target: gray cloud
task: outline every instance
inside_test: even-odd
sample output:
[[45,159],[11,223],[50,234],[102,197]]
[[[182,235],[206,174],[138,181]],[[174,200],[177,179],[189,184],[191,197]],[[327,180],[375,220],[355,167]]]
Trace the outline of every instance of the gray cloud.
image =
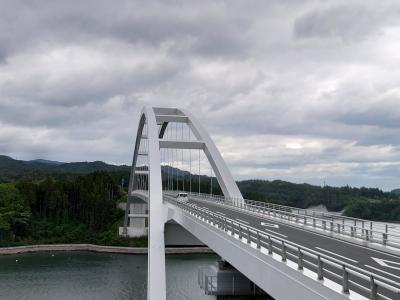
[[397,187],[400,158],[400,105],[399,79],[400,75],[400,5],[395,1],[386,1],[377,6],[374,1],[341,1],[337,2],[299,1],[184,1],[162,2],[121,1],[112,4],[108,1],[86,0],[78,4],[65,1],[0,1],[0,153],[28,159],[40,157],[68,161],[99,159],[115,163],[129,163],[139,110],[145,105],[185,107],[195,113],[214,137],[236,178],[251,178],[282,179],[300,182],[378,186],[387,189]]
[[321,9],[314,9],[297,19],[295,21],[294,31],[296,36],[302,38],[339,38],[345,41],[350,42],[365,38],[372,34],[378,34],[382,26],[389,24],[393,24],[392,20],[400,16],[399,8],[394,5],[383,6],[377,7],[373,2],[368,5],[368,1],[359,2],[359,0]]

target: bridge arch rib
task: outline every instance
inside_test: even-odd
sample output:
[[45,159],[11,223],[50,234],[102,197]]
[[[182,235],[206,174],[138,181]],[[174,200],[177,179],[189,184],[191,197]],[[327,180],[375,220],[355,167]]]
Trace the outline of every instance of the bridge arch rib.
[[[148,248],[148,276],[147,299],[152,300],[166,300],[165,258],[164,225],[167,220],[167,209],[163,203],[161,159],[160,150],[164,148],[187,149],[201,149],[205,153],[225,197],[230,199],[234,198],[238,201],[243,201],[243,198],[219,151],[206,131],[196,118],[187,111],[174,108],[144,107],[140,116],[133,155],[128,191],[128,199],[125,213],[123,233],[127,234],[130,206],[133,196],[147,200],[149,213]],[[166,140],[164,134],[170,123],[186,123],[197,139],[196,141],[182,141]],[[145,155],[147,160],[143,167],[138,165],[138,159],[139,155]],[[143,144],[147,144],[145,149],[147,153],[140,153]],[[136,187],[142,183],[140,190]]]

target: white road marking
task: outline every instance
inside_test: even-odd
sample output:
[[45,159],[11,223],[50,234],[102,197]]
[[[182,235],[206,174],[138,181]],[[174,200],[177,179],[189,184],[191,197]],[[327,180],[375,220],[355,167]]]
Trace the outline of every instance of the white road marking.
[[385,267],[397,270],[400,270],[400,262],[396,262],[388,260],[380,259],[381,258],[370,257],[376,262],[380,265]]
[[338,254],[327,250],[319,247],[314,247],[317,249],[321,251],[323,251],[332,255],[339,257],[343,259],[345,259],[354,263],[358,263],[358,261],[354,260],[344,256]]
[[276,232],[268,229],[265,229],[263,230],[272,234],[281,236],[282,237],[287,239],[288,237],[287,236]]
[[367,267],[374,270],[378,271],[387,275],[389,275],[396,278],[400,279],[400,276],[395,275],[391,273],[381,270],[375,267],[368,265],[364,265]]
[[275,228],[279,228],[279,225],[271,223],[261,222],[262,227],[263,226]]
[[249,225],[250,223],[246,221],[236,218],[234,218],[238,221]]

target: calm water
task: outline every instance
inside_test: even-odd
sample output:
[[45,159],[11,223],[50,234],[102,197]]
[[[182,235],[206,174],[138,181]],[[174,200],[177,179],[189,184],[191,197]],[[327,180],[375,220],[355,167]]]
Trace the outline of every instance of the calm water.
[[[57,252],[53,253],[39,253],[4,256],[0,256],[0,299],[13,299],[46,300],[50,299],[65,300],[94,299],[98,300],[105,299],[146,299],[147,256],[137,255],[102,254],[83,252]],[[215,299],[204,295],[203,291],[197,286],[197,266],[214,264],[217,256],[209,255],[188,255],[186,256],[167,256],[167,299],[172,300],[191,299],[196,300]]]

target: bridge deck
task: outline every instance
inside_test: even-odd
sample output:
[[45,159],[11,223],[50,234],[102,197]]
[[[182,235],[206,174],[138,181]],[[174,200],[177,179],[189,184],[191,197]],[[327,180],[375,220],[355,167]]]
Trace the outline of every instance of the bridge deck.
[[[190,201],[201,208],[211,210],[215,213],[219,213],[229,218],[234,219],[244,224],[269,233],[275,234],[280,237],[308,248],[314,249],[350,263],[363,269],[367,269],[380,275],[389,278],[394,281],[400,282],[400,256],[398,256],[367,247],[362,246],[331,237],[306,230],[280,222],[276,219],[270,218],[267,216],[258,216],[250,212],[245,212],[213,204],[209,202],[200,202],[193,198]],[[387,266],[382,266],[378,261],[388,261]]]
[[[325,255],[346,263],[347,264],[366,271],[376,277],[380,276],[385,278],[394,283],[395,286],[399,286],[400,280],[400,255],[391,254],[378,250],[372,248],[359,245],[319,233],[306,230],[297,226],[284,223],[275,218],[257,214],[251,211],[241,210],[209,201],[204,201],[202,198],[190,195],[188,205],[200,211],[209,212],[216,214],[239,223],[246,227],[254,228],[277,238],[289,241],[307,249],[311,249]],[[353,281],[352,288],[356,292],[369,298],[368,292],[364,289],[369,287],[368,280],[367,281],[351,276],[350,280]],[[324,277],[329,279],[339,284],[342,284],[342,279],[337,269],[325,266],[325,272]],[[296,261],[293,257],[298,255],[295,250],[288,248],[287,251],[289,260]],[[315,265],[319,264],[315,258],[307,258],[308,261]],[[381,295],[392,299],[393,294],[383,292]],[[274,248],[278,249],[281,245],[274,241]],[[364,287],[365,288],[357,288],[357,284]],[[330,274],[329,271],[336,274]]]

